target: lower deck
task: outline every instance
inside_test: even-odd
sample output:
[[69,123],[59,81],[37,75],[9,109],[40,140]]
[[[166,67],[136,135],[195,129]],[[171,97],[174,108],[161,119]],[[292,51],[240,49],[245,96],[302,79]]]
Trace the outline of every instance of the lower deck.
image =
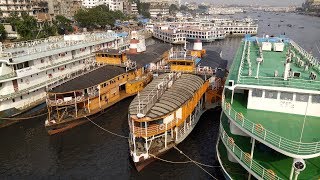
[[[320,118],[313,116],[308,116],[292,114],[277,112],[248,109],[247,108],[247,94],[234,93],[234,97],[233,102],[231,105],[232,109],[237,112],[241,112],[245,118],[252,122],[256,124],[260,124],[266,129],[273,133],[290,140],[299,142],[301,137],[301,142],[309,143],[314,142],[320,142],[320,132],[318,127],[320,127]],[[231,93],[226,92],[226,96],[225,101],[231,103]],[[304,124],[304,128],[302,133],[303,124]],[[305,118],[305,123],[303,122]]]
[[[253,160],[260,165],[266,169],[270,169],[278,176],[283,179],[289,179],[293,161],[293,158],[284,155],[280,153],[257,141],[256,141],[253,154]],[[251,137],[236,135],[232,134],[230,130],[230,123],[232,123],[224,113],[221,117],[221,124],[224,130],[230,138],[231,136],[234,142],[242,151],[250,154],[252,146]],[[300,173],[298,179],[301,180],[319,179],[320,175],[320,157],[305,160],[306,164],[306,169]],[[232,173],[235,169],[239,169],[240,164],[230,162],[227,157],[227,150],[224,144],[221,142],[218,149],[221,156],[221,160],[224,165],[225,163],[230,170],[230,175],[236,179],[243,179],[243,178],[236,176]],[[227,167],[226,169],[229,172]],[[229,165],[232,164],[232,166]]]

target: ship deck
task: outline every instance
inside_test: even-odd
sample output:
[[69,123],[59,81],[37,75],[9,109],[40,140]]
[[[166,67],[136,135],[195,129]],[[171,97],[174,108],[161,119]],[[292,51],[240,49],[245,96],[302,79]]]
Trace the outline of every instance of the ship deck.
[[[293,161],[293,158],[284,155],[269,148],[263,144],[256,141],[256,144],[253,157],[254,160],[261,165],[266,169],[270,169],[274,171],[279,177],[285,179],[289,179],[291,169]],[[250,143],[251,138],[249,137],[234,135],[230,132],[227,115],[223,114],[221,120],[222,125],[227,134],[234,139],[235,144],[244,152],[250,153],[251,149],[251,141]],[[320,172],[320,157],[305,160],[306,162],[306,169],[299,174],[299,179],[309,180],[310,179],[318,179]],[[230,162],[227,158],[226,148],[219,147],[219,152],[223,158],[221,158],[222,162],[228,166],[227,171],[231,172],[231,176],[237,177],[237,174],[232,173],[239,169],[240,164]],[[224,146],[222,142],[220,142],[219,146]],[[282,128],[283,131],[287,128]],[[241,173],[244,172],[240,170]]]
[[[153,106],[147,111],[146,116],[151,118],[156,119],[164,116],[176,110],[182,106],[186,102],[193,97],[195,92],[200,88],[204,81],[201,77],[195,75],[189,74],[182,74],[180,78],[175,81],[170,88],[166,89],[162,95],[154,103],[150,105]],[[141,91],[138,96],[136,96],[129,106],[129,112],[131,115],[135,115],[139,113],[138,110],[138,106],[142,104],[144,105],[149,104],[145,101],[147,97],[157,96],[157,92],[156,89],[158,84],[162,82],[164,78],[165,78],[170,74],[162,74],[156,78]]]
[[[261,124],[264,128],[280,136],[284,137],[293,141],[299,142],[304,120],[304,115],[300,115],[284,113],[267,111],[247,109],[247,98],[243,95],[234,93],[234,100],[231,106],[236,112],[241,112],[244,116],[246,118],[252,122],[257,124]],[[320,117],[306,116],[305,124],[301,142],[305,143],[316,142],[320,142],[320,133],[319,129],[320,125]],[[231,103],[231,96],[226,93],[226,101]]]
[[[249,67],[246,56],[246,54],[244,58],[244,63],[240,67],[243,50],[247,51],[248,48],[245,49],[245,42],[243,41],[235,56],[234,62],[230,70],[229,80],[235,80],[235,84],[243,84],[254,85],[269,86],[290,87],[311,90],[320,90],[320,83],[319,79],[320,75],[319,71],[315,71],[316,67],[312,68],[310,67],[306,72],[303,67],[299,67],[295,62],[298,56],[302,61],[307,61],[302,55],[287,42],[285,42],[285,47],[283,52],[263,51],[263,57],[264,59],[260,66],[259,71],[259,78],[255,78],[257,74],[258,62],[257,64],[256,60],[259,56],[259,48],[255,42],[251,42],[250,49],[250,55],[251,69],[252,73],[249,77]],[[292,72],[297,72],[301,73],[299,78],[289,78],[286,82],[283,78],[284,70],[285,69],[284,64],[286,60],[286,54],[289,48],[290,45],[292,50],[296,53],[297,57],[293,58],[290,68],[291,68]],[[313,72],[317,75],[317,79],[313,81],[310,78],[310,73]],[[278,73],[278,77],[275,77],[275,71],[279,72]],[[238,76],[240,69],[240,76]]]
[[142,53],[138,54],[128,54],[128,56],[131,60],[136,61],[138,67],[142,67],[148,65],[146,64],[157,62],[161,60],[162,59],[162,55],[167,51],[171,49],[172,46],[170,44],[162,43],[155,43],[157,44],[150,45],[146,47],[146,51]]
[[61,93],[68,92],[76,90],[79,90],[93,86],[113,78],[113,77],[117,76],[126,72],[125,68],[116,66],[108,65],[99,68],[84,75],[80,76],[65,83],[57,87],[56,87],[49,92],[54,93]]

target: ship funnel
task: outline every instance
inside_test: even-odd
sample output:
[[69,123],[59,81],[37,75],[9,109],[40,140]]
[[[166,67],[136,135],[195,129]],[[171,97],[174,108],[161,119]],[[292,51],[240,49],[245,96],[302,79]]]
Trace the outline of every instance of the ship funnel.
[[194,44],[193,50],[200,51],[202,51],[202,44],[201,39],[200,41],[199,39],[195,41]]
[[135,39],[131,39],[130,41],[129,52],[131,54],[137,54],[138,52],[137,53],[138,49],[138,46],[139,40]]

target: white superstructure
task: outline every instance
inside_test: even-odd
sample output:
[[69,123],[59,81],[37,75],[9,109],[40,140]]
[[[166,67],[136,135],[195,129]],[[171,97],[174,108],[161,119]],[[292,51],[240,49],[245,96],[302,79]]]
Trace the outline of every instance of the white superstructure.
[[163,40],[163,41],[175,44],[179,43],[183,43],[187,40],[194,40],[198,39],[202,41],[203,42],[211,42],[220,39],[224,39],[225,35],[225,32],[214,24],[213,23],[207,24],[202,23],[198,22],[168,22],[164,23],[159,23],[154,25],[153,32],[153,36],[158,39]]
[[94,52],[100,50],[108,48],[116,48],[124,44],[123,38],[118,38],[114,32],[105,32],[103,33],[89,33],[50,37],[46,39],[41,39],[29,41],[5,44],[1,44],[0,49],[0,112],[12,109],[16,111],[22,111],[30,107],[37,105],[45,99],[46,89],[55,87],[77,76],[82,75],[100,66],[94,63]]

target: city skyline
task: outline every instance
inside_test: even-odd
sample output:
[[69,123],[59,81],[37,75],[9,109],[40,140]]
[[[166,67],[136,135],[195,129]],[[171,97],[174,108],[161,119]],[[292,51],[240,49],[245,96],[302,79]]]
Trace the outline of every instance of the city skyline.
[[203,2],[217,4],[224,4],[228,5],[232,4],[243,5],[260,5],[277,6],[293,6],[291,5],[301,6],[304,1],[305,3],[305,0],[280,0],[282,1],[276,0],[182,0],[182,2],[194,2],[201,3]]

